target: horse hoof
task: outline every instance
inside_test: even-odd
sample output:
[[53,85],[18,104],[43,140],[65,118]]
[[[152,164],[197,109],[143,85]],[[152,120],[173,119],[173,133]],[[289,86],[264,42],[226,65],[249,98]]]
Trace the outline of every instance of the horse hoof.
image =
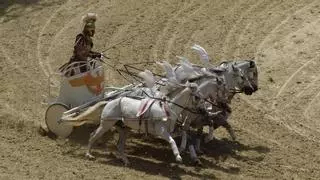
[[41,125],[40,125],[38,129],[38,133],[42,136],[47,136],[47,135],[49,132],[48,128]]
[[86,156],[89,160],[95,160],[95,156],[91,155],[90,153],[86,153],[85,157]]
[[205,145],[206,144],[213,140],[212,138],[205,138],[204,141]]
[[122,156],[119,152],[113,152],[112,155],[118,159],[121,159],[119,160],[123,161],[123,157]]
[[197,166],[202,167],[203,165],[201,161],[197,158],[198,159],[194,159],[193,162],[195,166]]
[[186,152],[185,151],[185,148],[179,148],[179,152],[182,153]]
[[120,160],[121,158],[121,160],[124,164],[124,166],[126,166],[130,165],[130,163],[126,155],[125,154],[121,155]]
[[127,159],[123,159],[125,160],[122,160],[124,164],[125,167],[129,166],[130,164],[129,160]]
[[182,158],[179,154],[177,157],[176,155],[176,162],[181,163],[182,163]]
[[205,153],[201,150],[196,150],[196,153],[199,155],[203,155]]

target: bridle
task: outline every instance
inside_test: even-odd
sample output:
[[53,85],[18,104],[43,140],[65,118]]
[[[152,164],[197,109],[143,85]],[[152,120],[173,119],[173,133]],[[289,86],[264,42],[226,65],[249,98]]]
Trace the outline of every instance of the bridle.
[[[169,100],[166,98],[167,96],[163,98],[159,98],[157,97],[151,96],[146,92],[143,90],[142,91],[148,98],[152,99],[165,103],[170,103],[182,109],[191,113],[198,114],[200,114],[192,109],[193,108],[186,107],[182,105],[175,103],[174,102]],[[191,95],[188,99],[186,104],[189,103],[189,102],[191,98]]]

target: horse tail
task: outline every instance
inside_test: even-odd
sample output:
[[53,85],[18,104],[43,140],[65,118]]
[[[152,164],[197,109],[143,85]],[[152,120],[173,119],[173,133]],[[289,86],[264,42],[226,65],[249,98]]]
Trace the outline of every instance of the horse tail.
[[76,116],[68,115],[61,118],[61,122],[69,124],[71,124],[74,126],[79,126],[86,123],[90,122],[94,122],[100,120],[100,116],[104,106],[105,105],[109,102],[107,101],[101,101],[90,107],[86,110],[80,114]]

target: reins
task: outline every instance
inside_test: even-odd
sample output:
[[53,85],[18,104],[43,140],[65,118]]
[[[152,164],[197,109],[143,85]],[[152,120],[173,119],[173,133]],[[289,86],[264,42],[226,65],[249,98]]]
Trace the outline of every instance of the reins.
[[152,99],[157,100],[161,102],[165,102],[170,103],[181,108],[182,108],[182,109],[194,114],[199,114],[199,112],[193,111],[191,108],[185,107],[169,100],[166,99],[168,98],[159,98],[150,96],[150,95],[143,90],[142,91],[145,95],[146,93],[146,96]]

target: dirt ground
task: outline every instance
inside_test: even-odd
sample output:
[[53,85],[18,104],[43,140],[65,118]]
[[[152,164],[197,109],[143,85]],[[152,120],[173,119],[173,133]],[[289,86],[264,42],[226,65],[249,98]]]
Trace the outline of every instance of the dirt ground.
[[[98,0],[94,1],[74,0],[1,0],[0,5],[0,173],[0,179],[191,179],[318,179],[320,175],[320,111],[320,77],[318,73],[320,66],[320,0],[224,0]],[[55,140],[38,134],[38,125],[44,122],[44,114],[47,107],[45,103],[48,96],[48,77],[51,76],[51,86],[57,88],[59,80],[55,74],[58,67],[68,60],[72,52],[75,35],[81,30],[80,17],[87,12],[96,12],[99,16],[94,44],[94,49],[101,51],[125,39],[130,39],[113,47],[105,53],[110,57],[110,63],[119,65],[123,63],[165,59],[171,62],[177,61],[174,55],[183,55],[190,58],[194,63],[200,63],[197,56],[190,48],[196,42],[207,50],[215,63],[227,60],[254,59],[259,67],[259,90],[251,96],[237,95],[232,103],[233,113],[230,120],[236,131],[238,143],[232,142],[224,129],[219,129],[216,134],[219,139],[206,146],[207,154],[201,157],[204,167],[193,167],[187,154],[183,156],[184,164],[177,165],[168,144],[164,142],[141,138],[136,135],[130,138],[127,151],[132,166],[125,167],[104,149],[103,144],[95,148],[94,153],[98,158],[94,161],[90,161],[83,157],[89,133],[78,128],[68,141],[60,139]],[[106,68],[106,80],[109,85],[122,85],[128,83],[113,70]],[[115,139],[111,138],[108,144],[109,150],[114,150]]]

